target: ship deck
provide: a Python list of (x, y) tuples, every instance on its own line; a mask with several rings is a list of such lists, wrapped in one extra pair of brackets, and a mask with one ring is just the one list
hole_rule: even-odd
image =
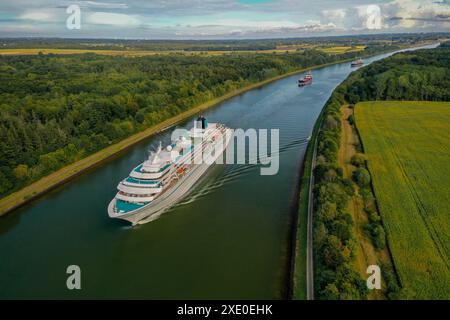
[(124, 214), (138, 209), (141, 208), (147, 204), (149, 203), (141, 204), (127, 202), (119, 199), (116, 199), (116, 201), (115, 205), (119, 214)]

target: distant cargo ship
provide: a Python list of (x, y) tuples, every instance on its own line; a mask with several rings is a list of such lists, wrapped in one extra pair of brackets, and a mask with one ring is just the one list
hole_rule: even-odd
[[(128, 177), (121, 181), (118, 185), (118, 192), (108, 206), (108, 213), (111, 218), (116, 218), (128, 221), (134, 225), (138, 224), (141, 220), (149, 221), (153, 220), (187, 194), (195, 184), (217, 158), (222, 155), (228, 144), (232, 135), (231, 130), (222, 124), (208, 122), (202, 115), (195, 121), (194, 126), (189, 132), (188, 137), (182, 137), (178, 139), (164, 149), (160, 145), (157, 151), (151, 154), (148, 159), (132, 170)], [(214, 155), (207, 164), (203, 159), (203, 152)]]
[(312, 83), (313, 78), (311, 72), (308, 72), (303, 78), (298, 81), (298, 85), (300, 86), (304, 86)]
[(351, 67), (358, 67), (364, 65), (364, 61), (361, 59), (357, 59), (359, 60), (356, 60), (351, 63)]

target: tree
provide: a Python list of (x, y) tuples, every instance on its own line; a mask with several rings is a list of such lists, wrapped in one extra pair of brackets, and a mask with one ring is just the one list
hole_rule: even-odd
[(328, 115), (325, 122), (325, 128), (328, 129), (333, 130), (337, 128), (338, 128), (338, 122), (330, 115)]
[(10, 190), (13, 186), (13, 184), (0, 170), (0, 194), (5, 193)]
[(135, 119), (137, 123), (142, 124), (144, 122), (145, 118), (144, 113), (140, 111), (138, 111), (135, 116)]
[(354, 155), (353, 155), (351, 159), (351, 164), (357, 167), (364, 165), (365, 159), (364, 155), (358, 153)]
[(23, 181), (29, 178), (29, 170), (27, 165), (23, 164), (19, 164), (14, 170), (14, 174), (16, 178)]
[(374, 245), (377, 249), (384, 249), (384, 248), (386, 244), (386, 238), (385, 233), (383, 228), (380, 224), (376, 224), (375, 227), (374, 225), (371, 232)]
[(343, 255), (343, 250), (342, 252), (343, 247), (340, 239), (334, 235), (330, 235), (327, 240), (323, 250), (323, 260), (326, 266), (330, 267), (331, 268), (336, 268), (340, 265), (345, 262), (345, 259)]
[(328, 300), (338, 300), (339, 298), (339, 291), (335, 284), (333, 283), (331, 283), (327, 285), (324, 290), (321, 291), (321, 295), (323, 299)]
[(340, 238), (344, 242), (352, 238), (352, 230), (351, 225), (346, 223), (346, 222), (341, 220), (337, 220), (332, 223), (331, 228), (333, 234)]
[(320, 222), (319, 222), (318, 226), (315, 228), (314, 233), (314, 246), (316, 249), (320, 249), (320, 248), (324, 243), (328, 236), (328, 232), (326, 227), (325, 227), (324, 223)]
[(338, 175), (337, 176), (337, 172), (334, 169), (330, 169), (326, 171), (324, 175), (324, 180), (330, 182), (332, 182), (336, 180)]
[(358, 185), (362, 188), (367, 187), (370, 183), (371, 180), (369, 172), (364, 168), (358, 168), (354, 173), (353, 175), (354, 179)]
[(337, 214), (338, 214), (337, 207), (336, 203), (325, 201), (326, 202), (320, 204), (317, 210), (317, 214), (321, 220), (325, 222), (329, 222), (336, 218)]
[(352, 125), (354, 124), (354, 116), (353, 115), (349, 115), (347, 119), (351, 126)]

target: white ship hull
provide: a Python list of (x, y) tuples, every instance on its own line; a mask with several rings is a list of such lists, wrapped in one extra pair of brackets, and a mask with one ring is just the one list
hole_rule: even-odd
[(115, 210), (116, 198), (112, 199), (108, 207), (108, 213), (111, 218), (116, 218), (125, 220), (129, 222), (133, 225), (146, 223), (157, 219), (163, 213), (173, 206), (190, 192), (202, 176), (206, 173), (208, 169), (224, 152), (232, 136), (231, 130), (227, 129), (226, 132), (222, 152), (214, 155), (212, 164), (203, 163), (194, 165), (189, 171), (153, 201), (150, 203), (136, 210), (125, 213), (120, 213)]

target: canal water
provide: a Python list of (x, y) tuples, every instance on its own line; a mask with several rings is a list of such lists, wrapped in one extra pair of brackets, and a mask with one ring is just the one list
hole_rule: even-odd
[[(160, 143), (169, 143), (171, 129), (143, 141), (122, 155), (100, 167), (83, 175), (32, 203), (0, 219), (0, 298), (113, 298), (188, 299), (262, 299), (281, 298), (285, 292), (289, 250), (289, 235), (300, 165), (315, 121), (334, 88), (352, 72), (349, 62), (313, 70), (314, 83), (301, 89), (297, 85), (298, 75), (285, 78), (238, 96), (204, 112), (210, 122), (221, 122), (232, 128), (275, 128), (280, 130), (280, 170), (275, 176), (261, 176), (259, 165), (215, 165), (187, 198), (155, 221), (133, 228), (121, 221), (108, 219), (107, 206), (116, 193), (116, 185)], [(66, 267), (77, 264), (81, 269), (81, 290), (68, 290), (66, 286)], [(193, 119), (189, 119), (177, 127), (191, 127)], [(388, 55), (380, 55), (366, 60), (367, 64)]]

